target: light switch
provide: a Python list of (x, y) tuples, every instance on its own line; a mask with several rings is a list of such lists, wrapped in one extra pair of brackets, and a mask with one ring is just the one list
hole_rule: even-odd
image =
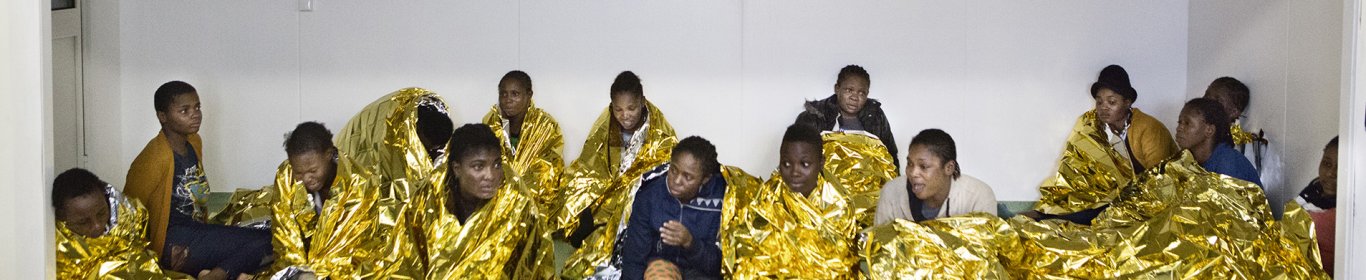
[(299, 10), (305, 12), (309, 12), (313, 11), (314, 7), (313, 5), (314, 0), (298, 0)]

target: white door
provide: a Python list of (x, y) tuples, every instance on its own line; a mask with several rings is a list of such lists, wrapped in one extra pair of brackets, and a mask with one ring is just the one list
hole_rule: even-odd
[(70, 168), (85, 166), (84, 125), (82, 78), (82, 37), (81, 10), (79, 0), (52, 0), (52, 83), (52, 117), (53, 131), (52, 138), (54, 173), (59, 173)]

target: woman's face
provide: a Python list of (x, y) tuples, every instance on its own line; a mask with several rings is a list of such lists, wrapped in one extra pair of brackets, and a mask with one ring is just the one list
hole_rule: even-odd
[(1337, 167), (1338, 151), (1337, 147), (1330, 147), (1325, 149), (1318, 170), (1320, 184), (1325, 194), (1336, 195), (1337, 185)]
[(780, 150), (780, 156), (779, 173), (792, 191), (804, 194), (808, 194), (816, 187), (818, 175), (823, 166), (823, 156), (818, 152), (818, 148), (809, 143), (799, 142), (789, 142), (781, 145)]
[(58, 219), (66, 224), (68, 228), (73, 232), (88, 237), (97, 237), (103, 235), (107, 230), (110, 219), (111, 213), (107, 198), (103, 191), (96, 191), (72, 198), (65, 203)]
[(499, 151), (495, 149), (487, 149), (482, 151), (477, 151), (470, 155), (452, 162), (451, 167), (458, 179), (459, 191), (466, 197), (487, 200), (493, 198), (498, 189), (502, 185), (504, 177)]
[(513, 119), (520, 118), (525, 114), (529, 106), (529, 101), (532, 94), (531, 90), (520, 82), (513, 80), (503, 80), (498, 87), (498, 97), (500, 111), (504, 117)]
[(1108, 125), (1115, 127), (1122, 127), (1129, 117), (1132, 102), (1110, 89), (1106, 88), (1101, 88), (1097, 93), (1095, 97), (1095, 110), (1097, 117)]
[(336, 163), (333, 159), (335, 148), (324, 151), (310, 151), (299, 154), (289, 156), (288, 158), (292, 171), (293, 180), (301, 181), (308, 191), (308, 192), (313, 193), (328, 189), (335, 174)]
[(1206, 122), (1203, 117), (1198, 111), (1188, 108), (1183, 110), (1178, 121), (1175, 139), (1179, 147), (1183, 149), (1192, 149), (1213, 140), (1211, 140), (1216, 130), (1213, 125)]
[(869, 93), (869, 81), (858, 77), (851, 77), (840, 80), (835, 87), (837, 104), (842, 114), (846, 116), (857, 116), (857, 114), (863, 107), (867, 101), (867, 97)]
[(165, 112), (157, 112), (157, 117), (163, 127), (175, 133), (185, 135), (195, 134), (199, 131), (202, 120), (201, 104), (197, 93), (191, 92), (175, 95), (172, 99)]
[(923, 145), (912, 145), (908, 154), (906, 170), (908, 184), (916, 197), (922, 200), (931, 201), (947, 197), (954, 172), (954, 163), (948, 163)]
[(624, 131), (634, 131), (643, 125), (642, 117), (644, 110), (643, 98), (631, 93), (612, 93), (611, 100), (611, 111), (613, 116)]

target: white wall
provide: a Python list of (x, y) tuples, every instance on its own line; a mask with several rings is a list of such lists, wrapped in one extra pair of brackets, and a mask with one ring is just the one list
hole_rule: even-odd
[(849, 3), (821, 1), (687, 1), (665, 2), (603, 1), (566, 3), (557, 1), (485, 2), (316, 0), (314, 12), (298, 12), (296, 2), (258, 0), (218, 2), (120, 1), (116, 10), (88, 18), (92, 43), (91, 71), (109, 71), (86, 95), (104, 95), (119, 107), (105, 112), (91, 126), (115, 128), (91, 132), (92, 137), (110, 137), (118, 150), (100, 153), (117, 160), (90, 160), (101, 175), (121, 184), (129, 162), (157, 131), (150, 95), (160, 83), (178, 78), (199, 87), (205, 110), (206, 165), (216, 190), (267, 185), (282, 158), (282, 135), (300, 121), (321, 120), (336, 131), (363, 105), (402, 86), (422, 86), (441, 93), (453, 107), (457, 123), (477, 122), (496, 101), (497, 78), (510, 69), (526, 70), (534, 79), (537, 104), (554, 114), (565, 130), (567, 161), (577, 156), (590, 124), (608, 103), (607, 90), (616, 72), (631, 69), (643, 78), (647, 97), (660, 106), (681, 135), (703, 135), (718, 145), (722, 161), (765, 177), (776, 167), (776, 141), (801, 108), (801, 101), (830, 96), (837, 71), (846, 64), (861, 64), (872, 73), (871, 97), (883, 100), (901, 150), (921, 128), (943, 128), (956, 137), (965, 171), (993, 185), (1000, 200), (1031, 200), (1037, 197), (1037, 185), (1053, 171), (1066, 134), (1076, 117), (1093, 106), (1087, 90), (1102, 66), (1124, 64), (1141, 95), (1136, 105), (1174, 127), (1177, 112), (1187, 93), (1187, 4), (1183, 1), (1060, 1), (1033, 3), (1006, 1), (886, 1)]
[(1222, 0), (1218, 1), (1191, 1), (1187, 98), (1201, 97), (1210, 82), (1218, 77), (1231, 76), (1243, 81), (1251, 90), (1251, 99), (1246, 115), (1244, 127), (1252, 131), (1263, 130), (1284, 159), (1285, 185), (1267, 194), (1276, 207), (1291, 199), (1316, 176), (1324, 145), (1338, 133), (1338, 128), (1343, 32), (1343, 3), (1335, 1), (1253, 1)]
[(0, 62), (0, 117), (0, 147), (0, 214), (0, 265), (0, 270), (7, 279), (41, 279), (53, 277), (55, 272), (53, 220), (52, 209), (48, 205), (53, 162), (51, 118), (49, 114), (51, 106), (51, 25), (49, 7), (50, 1), (0, 1)]

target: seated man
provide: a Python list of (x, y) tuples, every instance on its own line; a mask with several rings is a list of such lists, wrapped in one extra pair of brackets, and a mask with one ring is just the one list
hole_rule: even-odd
[(552, 248), (545, 234), (545, 222), (526, 182), (505, 179), (506, 168), (501, 157), (501, 145), (490, 128), (483, 124), (467, 124), (456, 129), (451, 138), (451, 150), (445, 187), (438, 190), (435, 205), (425, 212), (436, 214), (424, 228), (428, 269), (427, 279), (459, 279), (482, 278), (511, 279), (546, 279), (554, 276)]
[(632, 207), (632, 213), (625, 232), (621, 257), (624, 279), (720, 279), (720, 249), (717, 245), (717, 233), (720, 226), (722, 202), (726, 193), (727, 185), (718, 162), (715, 147), (705, 139), (694, 136), (683, 139), (673, 149), (670, 162), (663, 165), (646, 175)]
[(131, 164), (127, 177), (125, 193), (147, 204), (150, 216), (148, 231), (151, 237), (151, 249), (159, 254), (163, 268), (193, 275), (199, 275), (201, 279), (217, 279), (236, 278), (254, 273), (266, 263), (271, 250), (269, 231), (210, 224), (205, 223), (208, 217), (205, 205), (210, 188), (203, 166), (202, 143), (198, 134), (202, 118), (200, 101), (196, 89), (188, 83), (173, 80), (160, 86), (155, 93), (154, 106), (161, 128), (160, 133), (148, 143)]
[(1189, 150), (1200, 165), (1208, 171), (1226, 175), (1262, 186), (1261, 182), (1257, 171), (1248, 160), (1232, 148), (1233, 140), (1228, 130), (1230, 125), (1222, 106), (1214, 100), (1202, 98), (1198, 98), (1188, 101), (1181, 112), (1176, 133), (1176, 140), (1179, 146), (1183, 149)]
[(868, 99), (870, 84), (870, 76), (865, 69), (857, 65), (848, 65), (839, 72), (834, 88), (834, 95), (822, 100), (806, 102), (804, 111), (798, 115), (796, 122), (829, 131), (843, 131), (848, 130), (865, 131), (874, 135), (882, 141), (893, 161), (896, 170), (900, 168), (896, 143), (892, 134), (891, 127), (881, 107), (881, 103), (874, 99)]
[[(52, 203), (56, 220), (56, 237), (57, 279), (103, 279), (164, 278), (168, 276), (156, 265), (157, 257), (146, 248), (147, 240), (145, 234), (147, 214), (141, 203), (134, 199), (127, 199), (110, 185), (102, 181), (94, 174), (84, 169), (74, 168), (60, 174), (54, 179), (52, 191)], [(189, 277), (177, 274), (173, 277)]]
[(1325, 147), (1319, 166), (1318, 177), (1312, 180), (1298, 195), (1296, 202), (1309, 212), (1313, 219), (1322, 261), (1325, 271), (1333, 272), (1335, 246), (1335, 227), (1336, 205), (1338, 148), (1339, 142), (1338, 137), (1334, 137)]
[[(1232, 146), (1246, 157), (1258, 171), (1263, 186), (1270, 201), (1287, 201), (1293, 199), (1293, 190), (1287, 190), (1291, 187), (1284, 183), (1283, 164), (1280, 153), (1261, 130), (1253, 130), (1243, 126), (1250, 122), (1245, 122), (1243, 117), (1252, 118), (1244, 115), (1251, 100), (1251, 92), (1248, 86), (1237, 79), (1232, 77), (1220, 77), (1210, 83), (1204, 93), (1203, 98), (1214, 100), (1222, 105), (1231, 124), (1230, 131), (1233, 141)], [(1279, 220), (1283, 210), (1284, 204), (1278, 203), (1270, 203), (1273, 212)]]
[(883, 187), (875, 216), (877, 225), (885, 224), (896, 219), (901, 219), (919, 222), (938, 218), (963, 215), (976, 212), (985, 212), (993, 215), (997, 214), (997, 202), (991, 188), (983, 182), (973, 177), (962, 174), (956, 156), (956, 144), (950, 135), (940, 129), (925, 129), (913, 138), (908, 150), (905, 187)]
[(368, 242), (370, 237), (379, 234), (374, 227), (379, 221), (377, 202), (379, 189), (373, 185), (375, 179), (368, 171), (360, 168), (333, 146), (331, 133), (322, 123), (306, 122), (298, 125), (287, 137), (284, 146), (288, 159), (279, 169), (273, 189), (279, 195), (271, 202), (273, 246), (277, 258), (271, 270), (277, 278), (290, 279), (308, 274), (323, 278), (383, 278), (389, 275), (375, 274), (378, 260), (372, 258), (379, 253), (376, 242)]
[(790, 278), (823, 279), (852, 278), (859, 260), (855, 250), (858, 214), (854, 209), (849, 192), (833, 174), (823, 169), (824, 163), (821, 134), (814, 128), (803, 124), (795, 124), (788, 127), (781, 144), (778, 170), (759, 188), (734, 188), (723, 203), (723, 221), (721, 246), (723, 255), (723, 269), (729, 278)]
[(528, 74), (522, 71), (509, 71), (500, 81), (498, 87), (498, 102), (483, 119), (483, 123), (491, 127), (503, 146), (503, 155), (512, 172), (509, 176), (518, 177), (530, 183), (536, 198), (543, 209), (552, 209), (552, 205), (558, 200), (558, 191), (559, 178), (564, 168), (564, 163), (562, 155), (563, 139), (559, 125), (549, 113), (535, 106), (532, 101), (533, 94), (532, 81)]
[(624, 71), (616, 77), (609, 91), (610, 105), (594, 123), (579, 155), (566, 170), (561, 179), (562, 196), (554, 215), (552, 224), (572, 246), (579, 248), (566, 262), (561, 274), (567, 278), (583, 278), (593, 274), (595, 270), (607, 267), (616, 245), (620, 231), (624, 230), (628, 212), (644, 173), (668, 161), (669, 153), (677, 142), (674, 131), (661, 110), (646, 99), (640, 78), (630, 71)]

